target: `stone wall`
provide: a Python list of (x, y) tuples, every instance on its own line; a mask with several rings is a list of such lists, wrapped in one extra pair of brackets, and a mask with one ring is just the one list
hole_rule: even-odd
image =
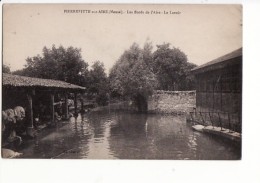
[(196, 107), (196, 91), (166, 91), (158, 90), (154, 92), (154, 93), (148, 100), (148, 112), (151, 113), (165, 113), (182, 114), (193, 111), (193, 108)]

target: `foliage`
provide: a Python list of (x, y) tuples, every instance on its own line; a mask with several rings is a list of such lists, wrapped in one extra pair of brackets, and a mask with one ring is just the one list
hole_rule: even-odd
[(130, 48), (124, 52), (116, 63), (113, 67), (110, 72), (110, 76), (111, 92), (130, 97), (135, 101), (138, 107), (139, 111), (145, 111), (147, 107), (147, 98), (153, 91), (157, 83), (155, 75), (151, 71), (148, 66), (147, 62), (152, 59), (151, 49), (145, 48), (141, 49), (135, 42)]
[(169, 43), (165, 43), (161, 45), (157, 45), (157, 49), (153, 54), (153, 70), (156, 75), (159, 82), (159, 89), (166, 90), (186, 90), (191, 89), (192, 85), (192, 79), (188, 74), (191, 69), (192, 68), (196, 66), (196, 65), (188, 63), (187, 60), (187, 56), (180, 49), (176, 48), (170, 48), (170, 44)]
[(97, 104), (103, 106), (108, 105), (109, 98), (109, 94), (103, 91), (101, 92), (96, 96), (96, 100)]
[(26, 60), (26, 64), (24, 69), (15, 71), (14, 74), (20, 75), (40, 78), (62, 80), (74, 84), (85, 86), (87, 90), (88, 95), (91, 99), (96, 98), (97, 103), (100, 105), (106, 105), (108, 100), (108, 93), (109, 91), (108, 80), (103, 63), (99, 61), (94, 62), (89, 72), (88, 68), (88, 64), (82, 58), (81, 53), (81, 49), (76, 48), (72, 47), (65, 48), (60, 45), (57, 49), (54, 44), (51, 49), (44, 47), (42, 51), (42, 56), (38, 55), (33, 57), (28, 57)]
[(11, 73), (10, 68), (10, 67), (4, 64), (3, 63), (2, 72), (5, 73)]
[[(124, 98), (132, 98), (140, 111), (145, 111), (147, 108), (147, 97), (152, 94), (154, 89), (173, 90), (189, 90), (194, 88), (194, 79), (188, 72), (197, 65), (188, 62), (187, 57), (179, 48), (170, 48), (170, 44), (157, 45), (157, 49), (152, 53), (153, 47), (151, 42), (146, 42), (143, 48), (140, 48), (138, 44), (134, 43), (131, 47), (122, 54), (110, 71), (109, 78), (107, 77), (103, 63), (99, 61), (94, 62), (90, 70), (88, 70), (88, 65), (82, 58), (80, 49), (72, 47), (64, 48), (62, 45), (57, 48), (54, 44), (51, 48), (44, 47), (41, 56), (39, 55), (27, 58), (25, 68), (14, 72), (14, 74), (41, 78), (61, 80), (86, 87), (88, 93), (91, 97), (95, 96), (96, 100), (99, 105), (106, 105), (109, 99), (109, 96), (120, 96)], [(10, 72), (10, 68), (7, 66), (3, 66), (3, 72)]]
[(27, 64), (26, 64), (24, 69), (14, 72), (14, 74), (40, 78), (50, 79), (54, 79), (66, 81), (74, 84), (83, 85), (85, 81), (85, 77), (88, 73), (87, 69), (88, 65), (82, 58), (80, 49), (72, 47), (64, 48), (63, 46), (59, 46), (57, 49), (54, 44), (51, 49), (44, 47), (42, 51), (42, 56), (38, 55), (33, 57), (28, 57), (26, 60)]
[(92, 95), (96, 95), (96, 100), (99, 105), (105, 105), (109, 102), (108, 101), (109, 85), (107, 76), (105, 72), (104, 64), (102, 62), (98, 61), (97, 61), (92, 65), (92, 69), (89, 72), (89, 74), (87, 78), (86, 84), (88, 91), (89, 94)]
[(198, 65), (191, 63), (187, 62), (184, 66), (183, 71), (184, 69), (184, 74), (182, 76), (179, 84), (178, 85), (178, 90), (194, 90), (195, 88), (195, 79), (193, 75), (191, 74), (190, 73), (191, 69), (195, 68)]
[(143, 49), (139, 48), (139, 46), (135, 43), (127, 50), (123, 53), (119, 59), (112, 68), (109, 74), (111, 91), (112, 95), (119, 95), (132, 98), (140, 111), (143, 111), (147, 109), (147, 97), (152, 94), (154, 89), (173, 90), (186, 90), (193, 89), (194, 85), (194, 78), (189, 74), (191, 69), (197, 65), (187, 62), (187, 57), (180, 49), (176, 48), (170, 48), (170, 44), (157, 45), (157, 49), (153, 54), (152, 50), (153, 48), (151, 42), (146, 42)]

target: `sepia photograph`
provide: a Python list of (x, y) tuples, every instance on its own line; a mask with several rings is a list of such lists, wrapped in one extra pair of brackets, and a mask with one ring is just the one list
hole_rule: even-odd
[(243, 6), (238, 4), (93, 4), (12, 4), (5, 3), (2, 7), (2, 75), (1, 158), (6, 159), (68, 159), (109, 160), (113, 159), (132, 160), (242, 160), (242, 128), (244, 124), (242, 112), (243, 56), (242, 34), (243, 30)]

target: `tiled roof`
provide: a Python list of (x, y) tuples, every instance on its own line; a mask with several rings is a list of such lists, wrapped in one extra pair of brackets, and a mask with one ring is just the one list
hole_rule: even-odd
[(43, 87), (50, 88), (65, 89), (85, 90), (85, 87), (83, 87), (65, 82), (63, 81), (49, 79), (45, 79), (29, 77), (15, 75), (3, 73), (3, 75), (2, 82), (3, 86), (24, 87)]

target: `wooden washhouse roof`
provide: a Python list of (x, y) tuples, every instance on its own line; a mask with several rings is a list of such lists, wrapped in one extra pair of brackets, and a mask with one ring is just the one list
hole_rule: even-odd
[(233, 51), (227, 54), (213, 60), (202, 65), (198, 66), (191, 70), (191, 72), (195, 74), (198, 73), (202, 73), (208, 71), (217, 69), (225, 67), (228, 65), (236, 63), (240, 60), (239, 60), (235, 58), (241, 57), (241, 61), (242, 61), (242, 48), (240, 48), (238, 49)]
[(86, 88), (76, 85), (72, 84), (62, 81), (49, 79), (45, 79), (30, 77), (21, 76), (17, 75), (3, 73), (2, 83), (4, 87), (22, 87), (31, 88), (29, 87), (36, 88), (43, 88), (62, 89), (79, 90), (83, 90)]

